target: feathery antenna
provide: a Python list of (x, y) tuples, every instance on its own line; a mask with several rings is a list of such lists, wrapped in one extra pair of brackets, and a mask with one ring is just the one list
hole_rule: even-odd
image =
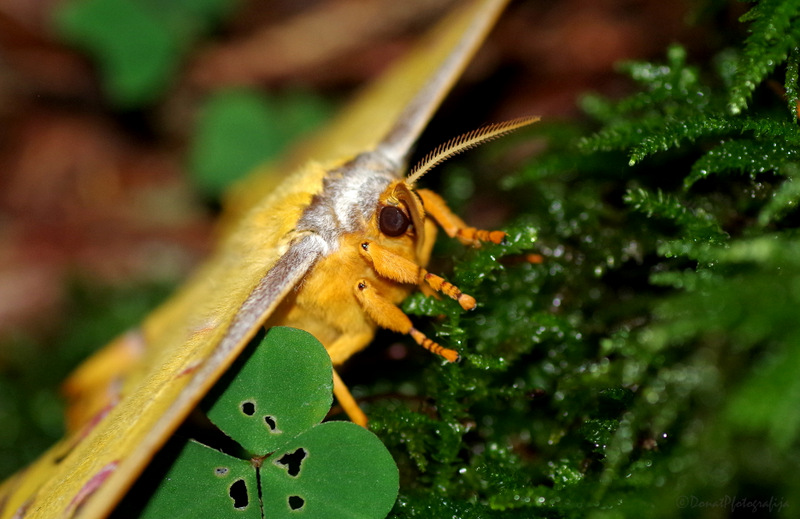
[(520, 128), (531, 124), (539, 120), (539, 116), (529, 116), (498, 123), (490, 124), (454, 138), (439, 146), (429, 153), (412, 168), (405, 182), (412, 187), (424, 174), (451, 157), (484, 143), (506, 135)]

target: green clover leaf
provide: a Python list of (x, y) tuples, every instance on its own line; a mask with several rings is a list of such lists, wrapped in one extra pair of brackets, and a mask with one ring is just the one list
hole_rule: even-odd
[(350, 422), (320, 422), (329, 410), (332, 400), (332, 367), (325, 348), (306, 331), (274, 326), (256, 348), (249, 348), (201, 404), (211, 422), (246, 451), (245, 459), (217, 450), (194, 440), (186, 440), (165, 449), (174, 459), (141, 511), (133, 514), (131, 508), (138, 508), (129, 496), (116, 510), (115, 517), (161, 518), (230, 517), (253, 518), (384, 518), (391, 509), (398, 493), (399, 479), (397, 467), (386, 448), (374, 434)]

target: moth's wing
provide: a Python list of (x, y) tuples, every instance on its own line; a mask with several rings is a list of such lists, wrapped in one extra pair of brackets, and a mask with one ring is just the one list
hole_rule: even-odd
[(460, 8), (446, 17), (423, 36), (408, 54), (395, 63), (382, 75), (368, 86), (331, 121), (320, 131), (293, 147), (282, 161), (271, 163), (260, 168), (233, 187), (227, 195), (225, 207), (234, 222), (237, 215), (247, 211), (274, 185), (274, 176), (303, 164), (310, 157), (324, 163), (332, 162), (374, 149), (380, 145), (391, 146), (390, 156), (402, 159), (417, 138), (493, 26), (508, 0), (478, 0), (470, 2), (460, 2)]
[[(54, 447), (29, 468), (8, 481), (0, 490), (0, 517), (25, 517), (50, 518), (69, 517), (97, 518), (106, 516), (160, 447), (241, 351), (267, 317), (325, 252), (326, 246), (317, 236), (299, 236), (285, 247), (275, 246), (275, 260), (269, 267), (270, 254), (244, 249), (251, 257), (231, 252), (243, 237), (234, 237), (224, 252), (199, 272), (187, 289), (177, 296), (177, 304), (168, 303), (143, 325), (143, 337), (154, 342), (148, 345), (147, 353), (152, 356), (126, 383), (128, 387), (117, 405), (104, 411), (103, 415)], [(197, 318), (187, 318), (182, 299), (197, 297)], [(209, 303), (205, 296), (224, 293), (224, 300)], [(180, 318), (170, 326), (170, 332), (161, 329), (165, 320)], [(232, 266), (238, 276), (230, 276)], [(269, 215), (263, 214), (258, 218), (269, 219)], [(246, 228), (259, 226), (251, 222)]]
[(280, 172), (297, 170), (297, 174), (264, 200), (265, 192), (254, 182), (243, 189), (252, 195), (238, 203), (239, 215), (220, 252), (176, 296), (145, 320), (141, 332), (145, 347), (144, 359), (127, 377), (118, 404), (52, 449), (27, 470), (0, 487), (0, 518), (29, 517), (48, 519), (64, 517), (99, 518), (107, 515), (158, 449), (230, 363), (277, 304), (325, 252), (325, 245), (308, 236), (286, 241), (303, 208), (321, 185), (321, 169), (296, 168), (310, 158), (329, 164), (350, 159), (354, 154), (388, 144), (405, 153), (471, 56), (503, 6), (506, 0), (477, 0), (435, 30), (415, 56), (391, 73), (320, 135), (297, 148), (292, 156), (277, 167)]
[(71, 373), (62, 385), (61, 392), (66, 401), (65, 418), (67, 435), (78, 431), (89, 423), (104, 409), (110, 406), (118, 399), (119, 393), (118, 386), (142, 359), (146, 346), (141, 330), (137, 328), (121, 335), (96, 352)]

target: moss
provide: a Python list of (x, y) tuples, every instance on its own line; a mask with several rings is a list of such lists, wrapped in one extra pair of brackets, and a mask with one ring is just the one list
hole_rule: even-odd
[[(455, 281), (481, 301), (479, 309), (467, 316), (451, 302), (412, 297), (405, 310), (434, 317), (433, 326), (441, 339), (459, 345), (466, 358), (459, 366), (428, 364), (415, 376), (410, 391), (428, 399), (414, 408), (404, 400), (380, 399), (370, 407), (374, 426), (399, 459), (404, 483), (392, 517), (527, 517), (714, 516), (757, 511), (772, 516), (785, 515), (797, 485), (786, 478), (798, 461), (800, 326), (796, 318), (800, 287), (795, 180), (800, 132), (796, 122), (798, 2), (760, 2), (743, 19), (751, 33), (739, 47), (722, 49), (706, 63), (693, 64), (683, 47), (671, 46), (663, 63), (628, 62), (619, 68), (640, 86), (636, 93), (617, 101), (587, 95), (582, 104), (596, 126), (592, 132), (576, 125), (544, 124), (536, 132), (548, 142), (548, 152), (502, 181), (516, 216), (509, 226), (510, 244), (468, 253), (455, 264)], [(782, 74), (790, 106), (769, 87)], [(543, 264), (518, 261), (526, 251), (543, 253)]]

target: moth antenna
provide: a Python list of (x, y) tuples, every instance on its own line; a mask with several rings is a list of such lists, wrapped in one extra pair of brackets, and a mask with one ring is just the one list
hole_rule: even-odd
[(435, 167), (451, 157), (485, 143), (506, 135), (520, 128), (536, 122), (541, 118), (537, 116), (527, 116), (499, 123), (490, 124), (454, 138), (440, 145), (430, 152), (412, 168), (405, 182), (408, 186), (412, 186), (425, 174)]

